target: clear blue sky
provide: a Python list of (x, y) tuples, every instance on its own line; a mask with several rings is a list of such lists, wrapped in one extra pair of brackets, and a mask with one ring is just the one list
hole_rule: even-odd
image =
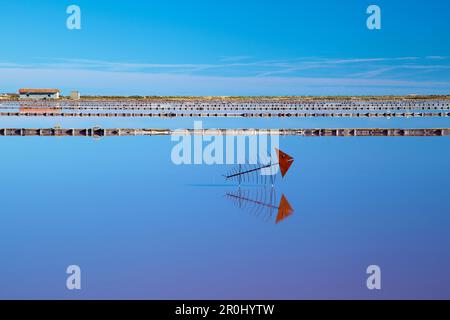
[[(78, 89), (87, 94), (200, 95), (295, 95), (450, 93), (450, 3), (444, 0), (380, 1), (351, 0), (345, 1), (316, 0), (312, 1), (267, 0), (263, 1), (243, 0), (212, 1), (194, 0), (140, 1), (75, 0), (71, 1), (30, 0), (3, 2), (0, 29), (2, 48), (0, 52), (0, 91), (15, 91), (21, 87), (57, 87), (65, 90)], [(371, 4), (378, 4), (382, 10), (382, 30), (371, 31), (366, 28), (366, 9)], [(66, 29), (66, 8), (73, 3), (80, 6), (82, 14), (82, 30), (71, 30)]]

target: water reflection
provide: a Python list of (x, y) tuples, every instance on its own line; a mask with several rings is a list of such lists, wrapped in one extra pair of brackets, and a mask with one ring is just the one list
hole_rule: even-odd
[(58, 114), (62, 113), (62, 108), (58, 107), (60, 106), (54, 107), (38, 107), (22, 106), (22, 104), (19, 108), (19, 113), (22, 114)]
[(252, 189), (243, 189), (240, 186), (236, 191), (228, 192), (224, 196), (235, 204), (239, 209), (244, 210), (256, 217), (260, 217), (266, 221), (273, 221), (277, 224), (283, 221), (294, 214), (294, 210), (287, 199), (287, 197), (283, 194), (278, 199), (276, 189), (273, 187), (264, 187)]

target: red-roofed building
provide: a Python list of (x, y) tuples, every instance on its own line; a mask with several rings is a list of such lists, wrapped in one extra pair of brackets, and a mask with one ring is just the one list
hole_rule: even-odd
[(20, 99), (27, 100), (27, 99), (32, 100), (48, 100), (59, 99), (60, 95), (60, 91), (57, 89), (31, 89), (25, 88), (27, 89), (20, 89), (19, 91)]

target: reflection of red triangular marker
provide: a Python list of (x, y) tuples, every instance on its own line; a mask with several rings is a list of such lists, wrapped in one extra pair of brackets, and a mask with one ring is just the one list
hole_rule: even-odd
[(284, 177), (293, 163), (294, 161), (294, 159), (292, 157), (278, 149), (275, 149), (277, 153), (278, 157), (279, 165), (281, 171), (282, 177)]
[(276, 220), (276, 222), (277, 224), (285, 219), (290, 216), (291, 216), (294, 211), (284, 195), (282, 195), (282, 196), (278, 210), (278, 214)]

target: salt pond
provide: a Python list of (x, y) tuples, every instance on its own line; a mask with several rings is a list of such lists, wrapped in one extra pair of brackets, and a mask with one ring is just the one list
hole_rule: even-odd
[[(277, 225), (276, 217), (250, 206), (237, 206), (225, 194), (237, 192), (237, 187), (225, 181), (222, 176), (230, 167), (225, 165), (175, 165), (171, 160), (171, 152), (175, 144), (169, 137), (130, 137), (95, 139), (85, 138), (1, 137), (0, 142), (2, 176), (0, 190), (0, 256), (0, 298), (144, 298), (148, 299), (195, 298), (203, 299), (226, 298), (270, 299), (325, 298), (450, 298), (450, 200), (448, 196), (450, 175), (450, 138), (444, 137), (371, 137), (330, 138), (280, 137), (280, 147), (294, 157), (295, 161), (288, 175), (276, 181), (276, 204), (284, 194), (295, 212)], [(450, 127), (448, 118), (427, 119), (202, 119), (204, 128), (359, 127)], [(0, 127), (93, 127), (191, 128), (195, 119), (114, 119), (0, 118)], [(83, 290), (74, 293), (65, 289), (66, 267), (74, 263), (83, 269)], [(382, 272), (382, 291), (369, 291), (366, 286), (367, 266), (380, 265)], [(249, 195), (262, 194), (261, 187), (251, 184), (242, 186)]]

